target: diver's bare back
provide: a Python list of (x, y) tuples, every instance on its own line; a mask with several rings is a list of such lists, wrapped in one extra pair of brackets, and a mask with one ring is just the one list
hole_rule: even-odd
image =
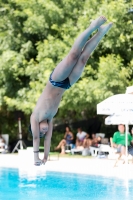
[(52, 119), (55, 115), (57, 113), (58, 107), (65, 89), (53, 86), (49, 81), (48, 82), (42, 93), (39, 98), (35, 107), (33, 113), (36, 117), (37, 121), (40, 122), (44, 120), (46, 120), (51, 121)]

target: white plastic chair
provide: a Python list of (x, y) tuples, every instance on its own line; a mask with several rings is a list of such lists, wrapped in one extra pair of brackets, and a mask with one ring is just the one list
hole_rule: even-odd
[(104, 152), (106, 152), (110, 153), (112, 150), (112, 149), (109, 145), (103, 144), (101, 144), (99, 150), (99, 154), (102, 152), (106, 153)]
[(90, 151), (92, 156), (95, 157), (98, 155), (99, 151), (99, 149), (101, 148), (97, 147), (98, 148), (90, 146)]
[(80, 147), (72, 149), (71, 148), (71, 152), (74, 156), (75, 153), (81, 153), (81, 155), (84, 149), (83, 145), (82, 147), (81, 145)]
[(102, 138), (106, 137), (105, 136), (105, 133), (96, 133), (96, 137), (100, 137), (99, 136)]
[[(8, 152), (6, 151), (8, 151), (9, 141), (9, 134), (1, 134), (1, 135), (5, 141), (5, 144), (4, 151)], [(0, 149), (0, 152), (3, 152), (3, 149)]]

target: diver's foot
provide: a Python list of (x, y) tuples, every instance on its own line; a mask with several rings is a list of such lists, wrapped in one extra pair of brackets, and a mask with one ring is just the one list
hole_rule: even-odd
[(98, 32), (103, 35), (105, 35), (111, 28), (113, 24), (111, 21), (109, 24), (103, 25), (99, 27)]
[(100, 17), (92, 21), (90, 26), (91, 26), (95, 29), (99, 28), (102, 24), (104, 24), (107, 20), (104, 16), (100, 16)]

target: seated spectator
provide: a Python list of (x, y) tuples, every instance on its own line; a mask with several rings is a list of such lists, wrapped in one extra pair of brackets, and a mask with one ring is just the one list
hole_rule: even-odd
[(88, 135), (89, 136), (86, 132), (82, 131), (82, 128), (78, 128), (77, 130), (78, 132), (76, 136), (77, 137), (76, 140), (76, 147), (81, 146), (83, 146), (84, 141), (87, 137), (88, 139)]
[[(117, 149), (117, 153), (120, 153), (120, 156), (124, 155), (125, 157), (126, 153), (126, 149), (125, 145), (126, 147), (125, 140), (126, 142), (125, 137), (126, 137), (125, 130), (125, 126), (123, 124), (119, 124), (121, 125), (118, 125), (118, 131), (114, 133), (113, 138), (113, 147)], [(133, 157), (133, 147), (129, 144), (133, 143), (133, 138), (129, 133), (128, 136), (128, 153), (132, 155)]]
[(61, 149), (61, 154), (65, 154), (65, 146), (68, 145), (73, 144), (74, 136), (70, 129), (70, 127), (66, 127), (66, 131), (64, 136), (64, 140), (63, 138), (55, 149), (56, 150)]
[(89, 133), (86, 138), (85, 138), (83, 142), (83, 146), (84, 148), (88, 148), (89, 150), (89, 146), (90, 147), (92, 143), (92, 138), (91, 140)]
[(1, 134), (0, 137), (0, 149), (4, 150), (5, 148), (5, 141), (2, 136)]
[(99, 147), (99, 144), (101, 144), (101, 137), (99, 136), (92, 139), (92, 141), (91, 146), (94, 147)]
[[(99, 144), (101, 144), (101, 137), (100, 136), (96, 137), (96, 134), (92, 134), (92, 139), (88, 136), (89, 137), (84, 139), (83, 147), (85, 148), (89, 148), (90, 146), (95, 147), (99, 147)], [(89, 134), (88, 133), (88, 135), (89, 135)]]
[(96, 134), (94, 132), (93, 134), (92, 132), (91, 137), (92, 140), (96, 138)]

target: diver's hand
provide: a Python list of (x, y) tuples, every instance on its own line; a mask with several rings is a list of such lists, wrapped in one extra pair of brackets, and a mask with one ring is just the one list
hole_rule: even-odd
[(42, 163), (44, 166), (47, 161), (46, 159), (45, 159), (44, 160), (43, 158)]
[(43, 161), (40, 159), (38, 159), (34, 161), (34, 165), (37, 166), (39, 166), (43, 164)]

